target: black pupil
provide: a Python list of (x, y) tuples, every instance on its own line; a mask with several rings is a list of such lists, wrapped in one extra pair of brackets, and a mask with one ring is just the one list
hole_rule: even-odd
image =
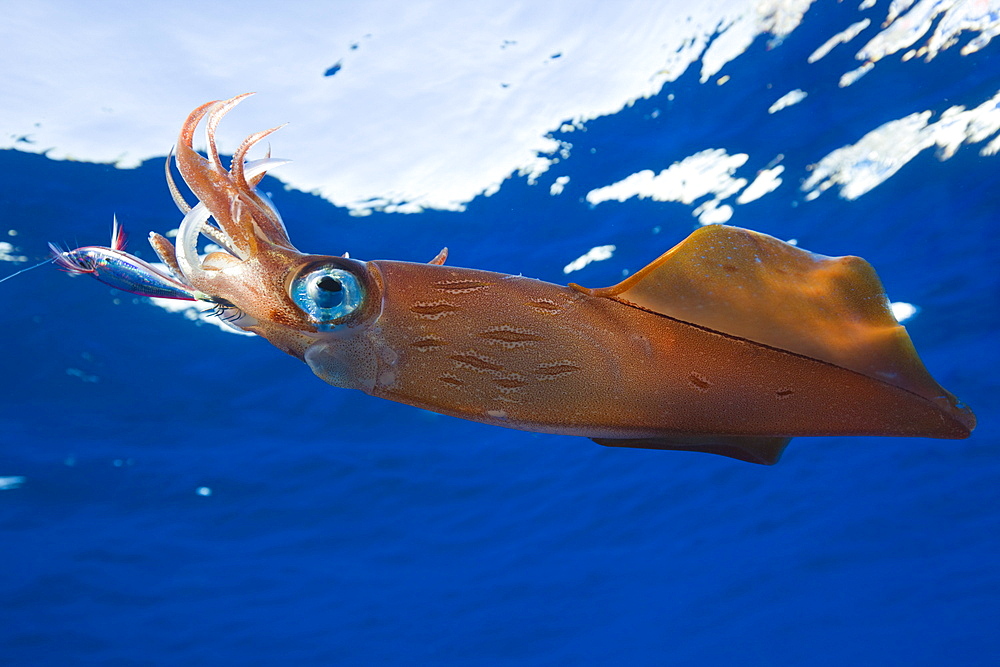
[(322, 309), (332, 309), (341, 306), (345, 295), (344, 287), (342, 283), (338, 278), (328, 275), (314, 276), (310, 281), (308, 291), (316, 306)]
[(337, 280), (329, 276), (325, 276), (316, 281), (316, 287), (321, 290), (328, 292), (336, 293), (342, 291), (342, 284)]

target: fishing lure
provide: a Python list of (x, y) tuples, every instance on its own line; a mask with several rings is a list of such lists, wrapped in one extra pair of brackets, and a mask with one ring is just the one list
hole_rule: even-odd
[[(153, 233), (153, 247), (177, 280), (125, 254), (118, 239), (105, 249), (83, 248), (64, 255), (62, 265), (137, 294), (166, 293), (175, 298), (205, 299), (234, 309), (230, 324), (263, 337), (281, 350), (301, 360), (328, 383), (453, 416), (522, 430), (589, 437), (602, 445), (705, 452), (773, 465), (793, 436), (867, 435), (966, 438), (975, 426), (974, 414), (929, 376), (904, 329), (893, 316), (880, 281), (870, 265), (858, 257), (825, 257), (752, 231), (721, 225), (705, 226), (617, 286), (593, 289), (573, 284), (562, 286), (518, 276), (443, 265), (445, 251), (426, 264), (301, 253), (292, 245), (278, 211), (255, 186), (278, 159), (245, 161), (249, 149), (277, 128), (253, 134), (235, 151), (229, 170), (221, 164), (214, 128), (245, 95), (195, 108), (181, 127), (175, 165), (199, 202), (189, 207), (167, 170), (169, 191), (184, 214), (174, 243)], [(193, 150), (194, 132), (203, 119), (207, 126), (207, 155)], [(221, 250), (199, 255), (200, 237), (210, 239)]]
[(194, 301), (214, 301), (210, 297), (144, 261), (125, 252), (126, 235), (115, 217), (113, 223), (110, 247), (98, 246), (88, 246), (66, 251), (52, 243), (48, 244), (58, 268), (75, 275), (90, 275), (106, 285), (141, 296)]

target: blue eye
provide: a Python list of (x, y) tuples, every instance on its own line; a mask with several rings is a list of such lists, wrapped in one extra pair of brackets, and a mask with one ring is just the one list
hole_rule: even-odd
[(290, 296), (294, 303), (306, 313), (318, 330), (330, 330), (341, 324), (343, 320), (361, 306), (364, 300), (364, 289), (357, 277), (348, 271), (330, 266), (324, 266), (310, 270), (295, 278), (290, 287)]

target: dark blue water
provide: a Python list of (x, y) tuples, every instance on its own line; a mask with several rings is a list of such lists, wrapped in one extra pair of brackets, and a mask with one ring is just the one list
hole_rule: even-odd
[[(642, 200), (587, 206), (584, 194), (644, 168), (658, 170), (705, 147), (750, 153), (753, 171), (784, 150), (785, 183), (774, 193), (737, 209), (732, 223), (792, 239), (817, 253), (863, 255), (877, 267), (892, 298), (921, 306), (907, 328), (935, 378), (977, 410), (980, 426), (969, 441), (859, 438), (797, 438), (773, 469), (700, 454), (602, 448), (582, 439), (528, 434), (459, 421), (327, 386), (264, 341), (196, 325), (101, 285), (44, 267), (0, 285), (4, 388), (0, 414), (0, 476), (25, 476), (24, 485), (0, 492), (0, 662), (13, 665), (130, 664), (813, 664), (996, 664), (1000, 654), (1000, 451), (998, 447), (999, 163), (967, 148), (945, 163), (923, 153), (891, 180), (853, 203), (829, 193), (807, 203), (798, 188), (805, 166), (889, 119), (957, 103), (976, 105), (997, 91), (1000, 54), (996, 46), (966, 60), (952, 50), (930, 64), (886, 62), (845, 92), (829, 82), (856, 64), (836, 51), (811, 69), (803, 63), (840, 9), (827, 8), (775, 49), (761, 41), (725, 70), (733, 79), (721, 88), (686, 76), (654, 97), (566, 136), (573, 154), (533, 185), (512, 177), (493, 197), (475, 199), (465, 212), (352, 217), (319, 199), (266, 181), (298, 247), (308, 251), (425, 261), (448, 244), (451, 263), (563, 281), (561, 267), (596, 244), (615, 243), (619, 251), (571, 277), (593, 287), (614, 283), (687, 235), (696, 225), (687, 206)], [(178, 222), (156, 159), (131, 172), (10, 151), (0, 153), (2, 230), (32, 259), (44, 257), (44, 242), (104, 243), (113, 211), (134, 235), (137, 252), (147, 230), (166, 231)], [(769, 102), (795, 86), (811, 93), (807, 102), (769, 117)], [(562, 173), (572, 177), (561, 197), (549, 196), (549, 185)]]

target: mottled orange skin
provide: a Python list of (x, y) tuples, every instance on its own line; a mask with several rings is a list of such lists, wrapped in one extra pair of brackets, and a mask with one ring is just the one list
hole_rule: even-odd
[[(177, 156), (178, 169), (201, 203), (184, 220), (212, 215), (231, 248), (198, 261), (193, 239), (182, 231), (215, 234), (183, 221), (176, 258), (168, 241), (158, 236), (154, 245), (169, 265), (178, 264), (190, 285), (234, 310), (233, 325), (263, 336), (280, 349), (300, 359), (328, 383), (449, 415), (522, 430), (590, 437), (608, 445), (704, 451), (762, 463), (774, 463), (792, 435), (878, 435), (964, 438), (975, 428), (975, 416), (927, 374), (902, 326), (894, 319), (875, 271), (860, 258), (817, 256), (756, 232), (721, 226), (703, 228), (620, 285), (599, 289), (556, 285), (518, 276), (443, 266), (445, 251), (428, 264), (350, 259), (300, 253), (291, 244), (275, 209), (253, 189), (260, 177), (247, 178), (242, 163), (248, 148), (267, 133), (255, 134), (238, 149), (231, 170), (223, 168), (214, 146), (214, 127), (243, 96), (195, 109), (182, 129)], [(319, 325), (290, 297), (290, 283), (319, 265), (333, 266), (357, 278), (365, 295), (361, 306), (331, 326)], [(209, 156), (205, 159), (192, 149), (193, 129), (208, 116)]]
[(532, 431), (605, 438), (637, 438), (676, 435), (919, 435), (935, 437), (964, 437), (969, 431), (930, 402), (908, 391), (830, 364), (687, 324), (607, 298), (592, 297), (577, 290), (527, 278), (477, 270), (390, 261), (367, 263), (381, 288), (381, 312), (354, 334), (370, 352), (368, 360), (341, 372), (355, 380), (341, 383), (380, 397), (471, 420)]

